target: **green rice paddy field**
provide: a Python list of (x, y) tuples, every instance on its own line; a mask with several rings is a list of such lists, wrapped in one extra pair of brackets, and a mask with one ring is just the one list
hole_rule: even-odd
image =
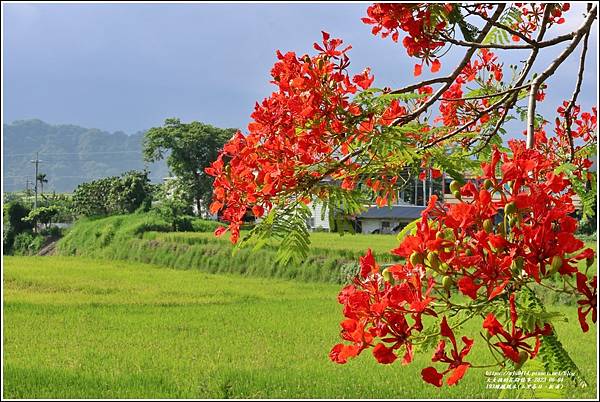
[[(142, 263), (72, 257), (4, 257), (4, 398), (441, 398), (498, 398), (498, 391), (486, 389), (485, 370), (472, 369), (457, 387), (438, 389), (420, 380), (420, 370), (428, 365), (433, 351), (418, 353), (410, 366), (377, 364), (368, 351), (345, 365), (330, 363), (327, 354), (337, 341), (342, 307), (335, 301), (340, 285), (233, 275), (215, 275), (196, 270), (177, 270)], [(577, 322), (575, 306), (558, 305), (552, 309), (566, 314), (570, 321), (556, 323), (557, 334), (591, 385), (586, 389), (567, 389), (568, 398), (593, 398), (596, 394), (596, 326), (583, 335)], [(477, 340), (470, 359), (479, 364), (489, 363), (491, 358)], [(479, 330), (481, 322), (472, 322), (463, 331), (474, 336)]]

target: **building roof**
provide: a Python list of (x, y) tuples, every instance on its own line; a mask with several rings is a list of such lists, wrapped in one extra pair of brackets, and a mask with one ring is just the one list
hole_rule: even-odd
[(413, 220), (418, 218), (421, 216), (421, 212), (425, 209), (425, 206), (401, 205), (402, 206), (380, 207), (371, 207), (366, 211), (359, 215), (357, 219), (409, 219)]

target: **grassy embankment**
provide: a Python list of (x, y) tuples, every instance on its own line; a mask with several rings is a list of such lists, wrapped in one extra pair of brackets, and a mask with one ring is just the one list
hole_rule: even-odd
[(159, 218), (148, 214), (117, 216), (94, 220), (84, 220), (77, 223), (57, 245), (57, 250), (60, 255), (74, 255), (98, 258), (127, 260), (155, 264), (167, 267), (183, 269), (200, 269), (205, 272), (214, 273), (232, 273), (256, 276), (319, 282), (339, 283), (343, 281), (342, 265), (351, 262), (357, 262), (359, 257), (370, 247), (378, 257), (378, 262), (390, 261), (392, 257), (388, 252), (399, 244), (394, 236), (386, 235), (355, 235), (347, 234), (342, 237), (334, 233), (312, 233), (311, 238), (311, 248), (308, 257), (301, 262), (284, 265), (277, 264), (275, 258), (276, 248), (268, 245), (257, 251), (252, 251), (252, 247), (239, 249), (234, 254), (227, 236), (216, 238), (213, 234), (210, 226), (206, 225), (207, 232), (168, 232), (169, 226)]
[[(486, 390), (485, 370), (472, 368), (457, 387), (438, 389), (421, 381), (420, 370), (430, 364), (431, 350), (418, 354), (411, 365), (378, 365), (368, 351), (342, 367), (328, 361), (327, 354), (333, 344), (337, 343), (341, 308), (335, 300), (339, 285), (306, 283), (229, 275), (212, 275), (196, 270), (168, 270), (140, 263), (57, 257), (4, 257), (4, 398), (433, 398), (498, 398), (498, 391)], [(564, 345), (590, 382), (590, 388), (569, 391), (570, 398), (593, 398), (596, 393), (596, 326), (583, 335), (577, 322), (575, 306), (557, 306), (552, 309), (566, 314), (570, 322), (556, 322), (556, 329)], [(482, 365), (491, 360), (478, 335), (482, 322), (474, 320), (464, 327), (464, 333), (477, 339), (469, 360)]]

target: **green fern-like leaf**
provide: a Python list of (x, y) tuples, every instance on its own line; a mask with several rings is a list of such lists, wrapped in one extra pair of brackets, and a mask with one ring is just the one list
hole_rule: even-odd
[[(565, 372), (569, 373), (568, 377), (572, 380), (573, 384), (580, 387), (586, 387), (588, 384), (580, 370), (564, 348), (558, 338), (554, 327), (552, 334), (541, 337), (541, 344), (539, 352), (540, 357), (546, 372)], [(525, 288), (522, 292), (522, 296), (526, 305), (532, 311), (539, 311), (547, 314), (543, 305), (535, 293)]]
[(311, 211), (306, 205), (300, 202), (294, 202), (284, 207), (272, 209), (267, 216), (250, 231), (238, 244), (234, 251), (240, 248), (251, 245), (255, 251), (265, 246), (270, 240), (279, 241), (277, 257), (277, 263), (286, 264), (292, 261), (298, 261), (304, 258), (308, 255), (310, 244), (310, 234), (308, 230), (307, 221), (311, 216)]

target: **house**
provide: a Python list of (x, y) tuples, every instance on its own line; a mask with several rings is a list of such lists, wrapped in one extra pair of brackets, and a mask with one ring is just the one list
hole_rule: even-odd
[(401, 205), (378, 207), (373, 206), (368, 208), (365, 212), (356, 217), (356, 231), (365, 234), (372, 234), (376, 233), (385, 234), (397, 233), (408, 224), (421, 216), (421, 212), (425, 209), (425, 206), (419, 206), (407, 204)]
[(308, 220), (307, 224), (310, 229), (314, 231), (331, 231), (329, 216), (329, 212), (328, 210), (323, 218), (323, 204), (319, 202), (313, 202), (307, 206), (311, 211), (311, 216)]

